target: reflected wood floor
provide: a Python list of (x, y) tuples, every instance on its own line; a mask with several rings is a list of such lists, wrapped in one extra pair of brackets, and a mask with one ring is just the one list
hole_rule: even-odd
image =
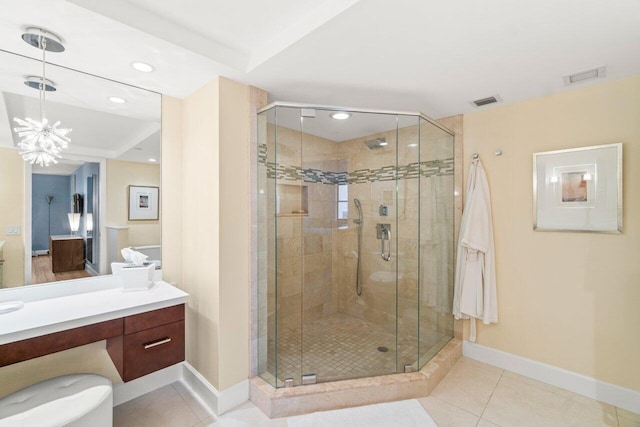
[(75, 279), (88, 277), (92, 276), (85, 270), (79, 270), (66, 272), (54, 273), (52, 271), (51, 259), (50, 255), (42, 255), (40, 256), (32, 257), (32, 283), (34, 284), (58, 281)]

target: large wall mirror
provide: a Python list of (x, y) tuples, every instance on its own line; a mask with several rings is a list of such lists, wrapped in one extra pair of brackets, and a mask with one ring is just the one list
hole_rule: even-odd
[[(160, 173), (161, 155), (161, 96), (156, 93), (47, 63), (46, 78), (55, 89), (46, 93), (45, 112), (49, 122), (61, 121), (60, 128), (71, 128), (69, 147), (62, 152), (57, 164), (46, 166), (31, 165), (22, 158), (18, 145), (20, 138), (14, 130), (17, 125), (14, 117), (40, 119), (39, 90), (24, 83), (42, 76), (42, 62), (0, 50), (0, 232), (1, 288), (31, 285), (111, 273), (110, 263), (121, 260), (120, 250), (125, 247), (137, 248), (161, 269), (161, 228), (159, 210), (161, 199)], [(151, 196), (138, 195), (139, 201), (132, 205), (131, 188), (157, 188)], [(145, 215), (131, 216), (134, 211)]]

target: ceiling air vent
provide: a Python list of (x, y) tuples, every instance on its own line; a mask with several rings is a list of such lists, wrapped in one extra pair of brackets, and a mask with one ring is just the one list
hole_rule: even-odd
[(496, 96), (493, 96), (481, 99), (475, 100), (470, 103), (476, 107), (480, 107), (491, 104), (495, 103), (502, 102), (502, 100), (499, 95), (494, 95)]
[(589, 70), (580, 72), (570, 75), (564, 77), (564, 82), (567, 86), (575, 84), (581, 83), (588, 80), (605, 77), (606, 73), (606, 66), (603, 66)]

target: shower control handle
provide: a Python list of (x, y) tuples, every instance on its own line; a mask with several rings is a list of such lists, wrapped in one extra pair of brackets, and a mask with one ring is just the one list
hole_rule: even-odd
[[(390, 224), (377, 224), (376, 226), (377, 238), (381, 240), (381, 256), (383, 260), (388, 261), (391, 259), (391, 228)], [(387, 244), (384, 243), (387, 242)]]

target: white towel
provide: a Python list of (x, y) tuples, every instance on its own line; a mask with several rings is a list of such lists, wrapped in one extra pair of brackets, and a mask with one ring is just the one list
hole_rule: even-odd
[(453, 313), (456, 319), (465, 319), (472, 318), (470, 341), (475, 342), (475, 319), (481, 319), (486, 324), (498, 322), (498, 308), (496, 284), (493, 231), (489, 187), (486, 175), (479, 160), (474, 160), (470, 168), (466, 196), (465, 206), (462, 219), (458, 246), (453, 309)]

